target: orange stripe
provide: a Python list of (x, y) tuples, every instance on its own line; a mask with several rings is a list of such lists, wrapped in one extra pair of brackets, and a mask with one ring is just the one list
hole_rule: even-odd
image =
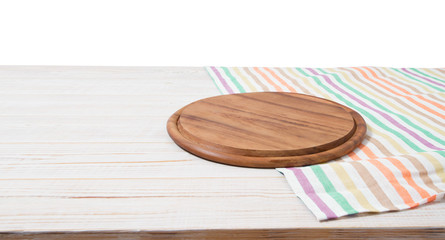
[[(366, 156), (367, 154), (368, 159), (370, 159), (377, 158), (375, 154), (366, 146), (364, 144), (360, 144), (358, 147), (358, 149), (359, 149), (365, 153)], [(355, 152), (351, 152), (347, 155), (354, 160), (362, 160)]]
[(379, 169), (379, 170), (388, 180), (395, 189), (399, 195), (407, 205), (411, 208), (413, 208), (419, 205), (419, 204), (414, 202), (408, 191), (399, 183), (394, 175), (391, 171), (390, 169), (389, 169), (380, 162), (376, 160), (370, 160), (368, 161)]
[(437, 195), (432, 195), (434, 196), (429, 197), (427, 200), (428, 203), (436, 200)]
[(355, 152), (351, 152), (347, 155), (353, 160), (360, 160), (360, 158)]
[[(378, 79), (395, 88), (399, 90), (408, 95), (412, 94), (411, 93), (404, 89), (399, 86), (396, 85), (390, 82), (380, 78), (376, 75), (372, 74), (374, 77)], [(361, 69), (357, 67), (353, 67), (353, 69), (355, 69), (359, 71), (366, 77), (367, 77), (366, 73)], [(373, 72), (367, 67), (363, 67), (363, 68), (369, 70), (367, 71)], [(402, 95), (398, 93), (395, 93), (393, 90), (392, 92), (398, 95)]]
[(369, 149), (366, 145), (360, 144), (359, 148), (371, 159), (374, 159), (378, 157), (373, 153), (371, 149)]
[(283, 91), (281, 87), (274, 83), (267, 75), (260, 71), (258, 67), (254, 67), (253, 69), (258, 73), (270, 84), (277, 90), (279, 91)]
[(409, 170), (398, 160), (394, 158), (385, 158), (388, 160), (402, 172), (403, 179), (404, 178), (407, 182), (410, 186), (411, 186), (419, 193), (422, 198), (427, 198), (432, 196), (427, 192), (427, 191), (416, 184)]
[(445, 111), (445, 105), (442, 105), (440, 104), (425, 98), (423, 96), (417, 95), (417, 97), (439, 108), (440, 108), (440, 109)]
[(273, 71), (266, 67), (262, 68), (265, 69), (267, 71), (282, 84), (288, 88), (291, 92), (297, 92), (293, 87), (288, 84), (276, 74)]
[[(441, 114), (438, 112), (418, 102), (412, 98), (408, 96), (400, 94), (394, 91), (382, 84), (368, 77), (368, 76), (363, 70), (356, 67), (352, 68), (355, 69), (359, 71), (366, 79), (371, 81), (375, 83), (381, 87), (392, 93), (405, 98), (411, 102), (424, 109), (431, 113), (432, 113), (440, 117), (445, 119), (445, 115)], [(392, 86), (397, 87), (389, 82), (377, 76), (376, 73), (367, 67), (362, 67), (368, 70), (372, 75), (375, 78), (385, 82)], [(409, 95), (413, 94), (408, 92), (407, 91), (402, 89), (403, 91)]]

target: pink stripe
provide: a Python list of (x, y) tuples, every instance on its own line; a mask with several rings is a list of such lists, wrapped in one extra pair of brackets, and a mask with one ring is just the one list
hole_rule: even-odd
[(322, 200), (315, 192), (312, 186), (305, 175), (304, 174), (301, 169), (295, 168), (287, 168), (290, 170), (294, 172), (294, 174), (302, 187), (307, 196), (313, 201), (322, 212), (326, 215), (328, 219), (337, 218), (337, 216)]
[(329, 84), (339, 91), (353, 100), (364, 107), (372, 110), (379, 114), (390, 122), (395, 126), (407, 133), (416, 139), (424, 145), (432, 149), (441, 151), (443, 149), (432, 144), (427, 140), (423, 138), (400, 123), (389, 115), (384, 112), (377, 109), (369, 105), (360, 99), (351, 94), (345, 90), (341, 88), (336, 84), (325, 74), (320, 74), (313, 69), (307, 67), (308, 71), (309, 71), (315, 75), (323, 77), (326, 81)]
[(410, 74), (419, 78), (421, 78), (431, 83), (438, 85), (442, 87), (445, 87), (445, 85), (442, 84), (434, 81), (428, 78), (421, 76), (409, 71), (405, 68), (402, 68), (402, 70), (409, 74)]
[(231, 89), (227, 83), (221, 75), (216, 68), (212, 66), (211, 68), (214, 72), (224, 87), (230, 94), (234, 93), (232, 89)]

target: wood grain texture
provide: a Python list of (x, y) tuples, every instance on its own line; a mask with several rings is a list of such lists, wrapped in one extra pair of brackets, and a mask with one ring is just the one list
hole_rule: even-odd
[(435, 228), (427, 229), (406, 228), (392, 229), (382, 232), (381, 229), (370, 228), (344, 229), (308, 229), (252, 229), (230, 230), (203, 230), (181, 231), (175, 231), (165, 232), (161, 231), (119, 232), (108, 231), (100, 232), (83, 232), (73, 233), (59, 232), (37, 233), (10, 233), (0, 234), (1, 239), (20, 240), (24, 239), (37, 240), (49, 240), (58, 239), (75, 240), (79, 239), (96, 240), (121, 239), (212, 239), (274, 239), (318, 239), (322, 240), (327, 239), (385, 239), (414, 239), (418, 240), (425, 239), (445, 239), (444, 229), (439, 229)]
[(361, 116), (351, 109), (331, 101), (307, 95), (292, 93), (261, 92), (225, 95), (203, 99), (188, 105), (173, 114), (167, 124), (167, 130), (174, 141), (184, 149), (196, 155), (213, 161), (232, 165), (248, 167), (270, 168), (300, 166), (324, 162), (338, 158), (350, 152), (360, 144), (366, 133), (366, 124)]
[[(293, 193), (282, 175), (275, 170), (234, 167), (205, 161), (182, 150), (169, 138), (164, 124), (174, 111), (194, 101), (220, 94), (203, 68), (87, 67), (0, 66), (0, 231), (12, 234), (3, 236), (25, 239), (33, 234), (49, 232), (66, 233), (73, 238), (85, 236), (83, 231), (94, 231), (90, 238), (139, 238), (147, 235), (134, 235), (137, 231), (170, 233), (174, 234), (186, 230), (202, 236), (240, 230), (248, 230), (245, 236), (267, 236), (268, 232), (279, 231), (285, 237), (303, 231), (311, 236), (328, 231), (341, 231), (343, 237), (362, 229), (360, 235), (393, 233), (399, 228), (413, 228), (406, 233), (415, 236), (424, 236), (432, 231), (443, 235), (445, 202), (430, 203), (411, 210), (379, 214), (368, 214), (320, 223)], [(51, 239), (49, 235), (39, 235), (46, 239)], [(111, 236), (105, 235), (107, 231), (113, 231)]]

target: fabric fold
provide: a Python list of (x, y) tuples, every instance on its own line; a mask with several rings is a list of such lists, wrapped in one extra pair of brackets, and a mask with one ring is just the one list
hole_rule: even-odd
[(368, 212), (383, 212), (409, 209), (433, 201), (440, 201), (444, 198), (445, 186), (445, 69), (361, 67), (339, 68), (299, 68), (237, 67), (206, 67), (207, 71), (222, 94), (264, 91), (275, 91), (296, 92), (329, 99), (349, 107), (360, 113), (367, 122), (368, 130), (364, 141), (357, 149), (347, 155), (336, 160), (323, 164), (294, 168), (279, 168), (294, 192), (319, 220), (333, 219), (344, 216)]

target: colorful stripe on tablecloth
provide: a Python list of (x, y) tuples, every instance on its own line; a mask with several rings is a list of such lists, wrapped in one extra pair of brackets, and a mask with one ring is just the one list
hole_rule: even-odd
[(295, 92), (312, 95), (332, 100), (354, 109), (364, 117), (367, 123), (368, 131), (364, 141), (357, 149), (345, 156), (325, 164), (294, 168), (281, 168), (277, 170), (283, 173), (295, 193), (315, 215), (320, 220), (330, 219), (348, 215), (366, 212), (381, 212), (413, 208), (432, 201), (438, 201), (444, 198), (445, 182), (445, 69), (361, 67), (339, 68), (278, 68), (256, 67), (206, 67), (208, 72), (222, 94), (264, 91), (274, 91)]

